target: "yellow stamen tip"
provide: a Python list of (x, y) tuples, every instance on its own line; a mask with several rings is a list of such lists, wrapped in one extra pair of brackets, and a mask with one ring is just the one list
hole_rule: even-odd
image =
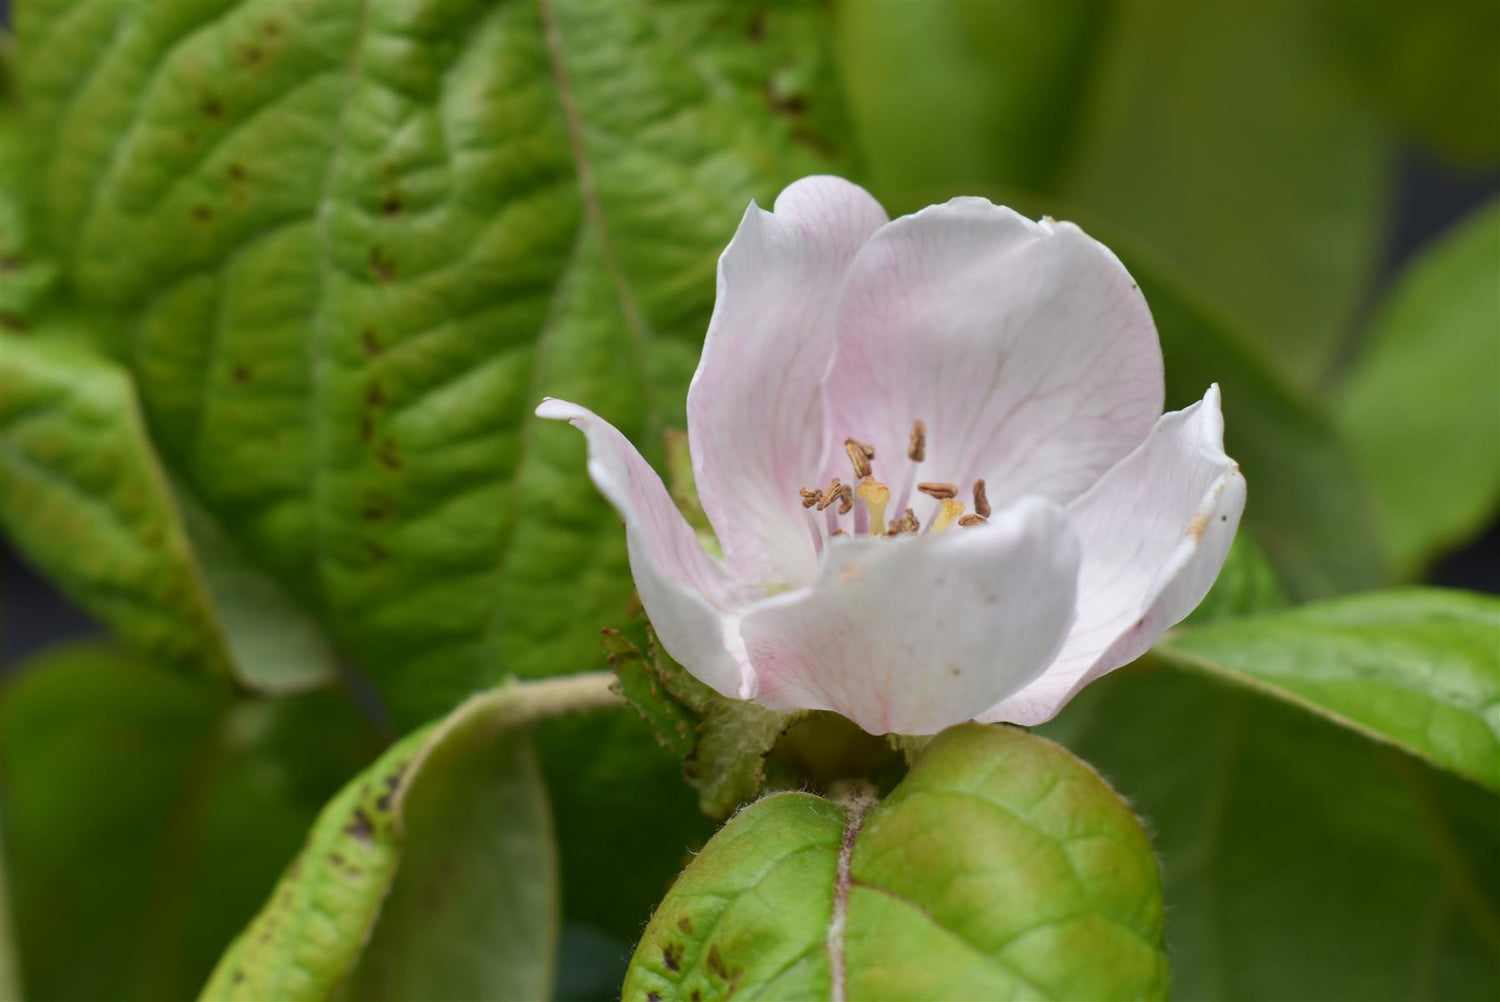
[(945, 498), (940, 501), (940, 510), (931, 526), (931, 532), (937, 532), (942, 531), (963, 515), (965, 505), (955, 498)]
[(885, 525), (885, 511), (890, 501), (890, 489), (872, 476), (866, 476), (860, 483), (856, 493), (866, 504), (869, 516), (869, 531), (871, 535), (881, 535)]

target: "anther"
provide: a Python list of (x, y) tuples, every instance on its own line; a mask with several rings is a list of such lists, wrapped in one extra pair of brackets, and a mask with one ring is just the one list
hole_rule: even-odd
[(954, 484), (941, 482), (921, 482), (916, 486), (919, 492), (940, 500), (956, 498), (957, 488)]
[(835, 476), (823, 493), (820, 499), (816, 503), (817, 510), (823, 511), (842, 497), (840, 479)]
[(925, 455), (925, 426), (922, 421), (918, 420), (912, 424), (908, 453), (909, 459), (918, 462), (924, 461)]
[(805, 488), (801, 488), (799, 492), (802, 499), (802, 504), (804, 508), (811, 508), (820, 502), (822, 498), (821, 492)]
[(845, 448), (854, 470), (856, 477), (862, 478), (871, 475), (872, 471), (870, 460), (874, 458), (875, 452), (874, 447), (849, 437), (845, 442)]
[(968, 514), (961, 516), (958, 520), (958, 526), (966, 528), (976, 527), (987, 524), (987, 518), (978, 514)]
[(880, 535), (885, 524), (885, 511), (890, 499), (890, 492), (887, 486), (870, 476), (863, 478), (856, 492), (865, 503), (868, 509), (870, 535)]
[(893, 519), (889, 524), (887, 534), (893, 536), (903, 534), (916, 534), (920, 529), (920, 524), (912, 509), (907, 508), (900, 519)]
[(848, 534), (844, 529), (840, 528), (836, 528), (830, 533), (830, 537), (847, 536)]
[(981, 478), (975, 481), (973, 488), (973, 500), (975, 512), (979, 515), (987, 519), (992, 512), (987, 498), (985, 480)]
[(930, 532), (939, 532), (945, 530), (956, 520), (964, 514), (964, 504), (953, 497), (941, 499), (940, 510), (930, 528)]
[(851, 487), (846, 484), (841, 484), (839, 491), (841, 502), (838, 512), (840, 515), (849, 513), (853, 507), (853, 493)]

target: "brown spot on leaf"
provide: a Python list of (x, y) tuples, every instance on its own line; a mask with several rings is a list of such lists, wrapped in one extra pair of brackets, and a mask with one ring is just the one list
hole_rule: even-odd
[(366, 406), (371, 409), (378, 409), (384, 406), (386, 402), (379, 382), (372, 382), (367, 386), (366, 393)]
[(690, 1002), (701, 1002), (702, 996), (700, 990), (695, 988), (690, 994)]
[(371, 561), (375, 563), (384, 563), (388, 558), (388, 553), (385, 548), (378, 543), (371, 541), (366, 541), (366, 549)]
[(807, 109), (805, 98), (800, 94), (783, 92), (772, 82), (768, 81), (764, 88), (766, 103), (773, 113), (791, 116), (799, 116), (805, 113)]
[(377, 246), (371, 248), (368, 260), (368, 267), (370, 272), (375, 279), (383, 283), (389, 283), (395, 280), (397, 271), (397, 263), (393, 256), (386, 252), (383, 248)]
[(393, 506), (389, 499), (379, 496), (366, 497), (362, 510), (362, 518), (368, 522), (379, 522), (389, 517), (393, 510)]
[(680, 918), (676, 924), (678, 929), (687, 935), (693, 934), (693, 925), (689, 917), (685, 915)]
[(207, 223), (213, 220), (213, 211), (206, 205), (199, 205), (194, 207), (192, 211), (192, 218), (199, 223)]
[(373, 842), (375, 830), (372, 821), (366, 812), (361, 808), (356, 808), (354, 815), (350, 822), (344, 827), (343, 831), (356, 840), (368, 844)]
[(0, 328), (16, 332), (26, 331), (29, 327), (26, 321), (18, 315), (7, 311), (0, 311)]
[(647, 1002), (660, 1002), (661, 998), (661, 995), (655, 991), (651, 991), (646, 994)]
[(404, 203), (400, 194), (396, 192), (391, 192), (382, 200), (381, 207), (382, 212), (387, 216), (398, 216), (404, 211)]
[(265, 58), (265, 51), (256, 45), (248, 45), (241, 50), (240, 57), (243, 63), (248, 66), (255, 66), (264, 62)]
[(394, 441), (386, 438), (378, 454), (379, 462), (388, 469), (394, 471), (399, 470), (404, 466)]
[(361, 333), (362, 344), (367, 355), (372, 358), (378, 356), (383, 349), (375, 331), (369, 327), (365, 327)]
[(664, 947), (662, 952), (663, 964), (669, 972), (679, 972), (684, 951), (682, 944), (669, 944)]
[(242, 164), (236, 162), (230, 164), (227, 168), (227, 174), (231, 181), (240, 182), (246, 180), (247, 176), (246, 170)]
[(222, 120), (225, 116), (225, 110), (221, 101), (215, 95), (204, 95), (200, 102), (200, 109), (203, 114), (214, 120)]
[(766, 25), (766, 13), (764, 8), (757, 8), (752, 15), (746, 26), (746, 34), (749, 41), (754, 44), (758, 45), (764, 42)]
[(282, 27), (278, 21), (271, 19), (267, 19), (262, 25), (262, 33), (267, 37), (272, 38), (279, 37), (282, 32)]
[(20, 271), (25, 265), (24, 259), (19, 255), (12, 254), (4, 257), (0, 257), (0, 273), (12, 273)]
[(242, 385), (251, 381), (253, 374), (249, 367), (243, 364), (236, 364), (231, 370), (231, 376), (234, 382)]

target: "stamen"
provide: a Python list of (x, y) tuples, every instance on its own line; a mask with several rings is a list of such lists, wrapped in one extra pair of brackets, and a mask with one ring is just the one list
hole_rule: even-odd
[(856, 493), (866, 504), (869, 514), (869, 531), (871, 535), (880, 535), (885, 522), (885, 511), (890, 499), (890, 491), (885, 485), (871, 476), (867, 476), (862, 480)]
[(987, 519), (992, 512), (987, 498), (985, 480), (981, 478), (975, 481), (973, 488), (973, 496), (974, 508), (977, 514)]
[(919, 492), (940, 500), (955, 498), (957, 493), (957, 488), (954, 484), (941, 482), (921, 482), (916, 487)]
[(920, 529), (920, 524), (911, 508), (907, 508), (902, 518), (890, 521), (887, 534), (893, 536), (903, 534), (916, 534)]
[(841, 484), (839, 478), (834, 477), (816, 505), (818, 511), (823, 511), (841, 497)]
[(845, 449), (853, 467), (856, 477), (863, 478), (871, 475), (872, 471), (870, 460), (874, 458), (875, 452), (874, 447), (849, 437), (845, 442)]
[(840, 528), (836, 528), (830, 534), (832, 537), (845, 536), (849, 535), (844, 529)]
[(822, 498), (821, 492), (805, 488), (801, 488), (799, 492), (802, 499), (802, 504), (804, 508), (811, 508), (820, 502)]
[(840, 488), (839, 494), (841, 503), (837, 513), (841, 515), (846, 514), (852, 510), (853, 506), (853, 493), (851, 487), (844, 483)]
[(908, 456), (912, 461), (921, 462), (925, 457), (925, 424), (918, 419), (913, 424), (911, 429)]
[(966, 528), (976, 527), (987, 524), (987, 518), (981, 515), (975, 514), (967, 514), (962, 516), (958, 520), (958, 526)]
[(930, 532), (941, 532), (947, 528), (964, 513), (964, 506), (962, 502), (950, 497), (941, 500), (941, 508), (930, 528)]

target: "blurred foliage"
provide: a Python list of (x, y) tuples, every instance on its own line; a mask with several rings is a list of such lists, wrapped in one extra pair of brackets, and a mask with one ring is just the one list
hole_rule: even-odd
[[(1230, 448), (1251, 485), (1245, 538), (1196, 623), (1226, 641), (1216, 679), (1278, 669), (1229, 661), (1267, 637), (1232, 617), (1408, 578), (1480, 529), (1500, 502), (1495, 386), (1500, 346), (1500, 218), (1494, 205), (1454, 228), (1377, 297), (1404, 150), (1486, 177), (1500, 164), (1500, 6), (1482, 1), (1164, 4), (1122, 0), (616, 3), (412, 0), (361, 6), (258, 0), (18, 0), (16, 49), (0, 45), (0, 522), (15, 545), (132, 649), (67, 648), (21, 668), (0, 695), (0, 820), (23, 977), (34, 999), (185, 997), (266, 897), (322, 802), (376, 758), (377, 740), (341, 689), (273, 701), (229, 689), (292, 689), (340, 674), (404, 732), (507, 676), (537, 677), (603, 666), (597, 631), (633, 619), (622, 533), (587, 481), (578, 437), (529, 415), (544, 392), (588, 403), (662, 462), (714, 299), (714, 260), (746, 206), (806, 172), (847, 172), (897, 212), (971, 193), (1077, 221), (1120, 254), (1144, 289), (1162, 332), (1171, 407), (1222, 383)], [(1157, 664), (1092, 689), (1051, 728), (1111, 777), (1155, 824), (1166, 875), (1176, 992), (1185, 998), (1473, 997), (1493, 988), (1497, 945), (1494, 801), (1473, 787), (1270, 696)], [(601, 954), (627, 949), (674, 875), (711, 831), (675, 761), (628, 710), (544, 723), (537, 740), (557, 827), (565, 929)], [(1408, 698), (1389, 690), (1342, 717), (1376, 730), (1414, 726)], [(1446, 698), (1441, 645), (1422, 633), (1410, 663), (1436, 658), (1414, 701)], [(1282, 696), (1317, 700), (1304, 686), (1321, 653), (1275, 680)]]
[(188, 678), (102, 645), (88, 644), (57, 649), (19, 667), (0, 690), (0, 771), (6, 852), (22, 972), (31, 999), (170, 999), (194, 996), (223, 948), (259, 908), (279, 872), (293, 856), (320, 806), (377, 747), (374, 735), (349, 703), (332, 692), (272, 701), (236, 699), (206, 680)]
[(1336, 415), (1353, 444), (1373, 490), (1382, 538), (1393, 565), (1404, 576), (1416, 575), (1432, 557), (1471, 538), (1495, 516), (1500, 490), (1500, 421), (1497, 389), (1500, 355), (1500, 202), (1493, 202), (1427, 248), (1399, 278), (1373, 318), (1368, 345), (1345, 374), (1335, 399)]

